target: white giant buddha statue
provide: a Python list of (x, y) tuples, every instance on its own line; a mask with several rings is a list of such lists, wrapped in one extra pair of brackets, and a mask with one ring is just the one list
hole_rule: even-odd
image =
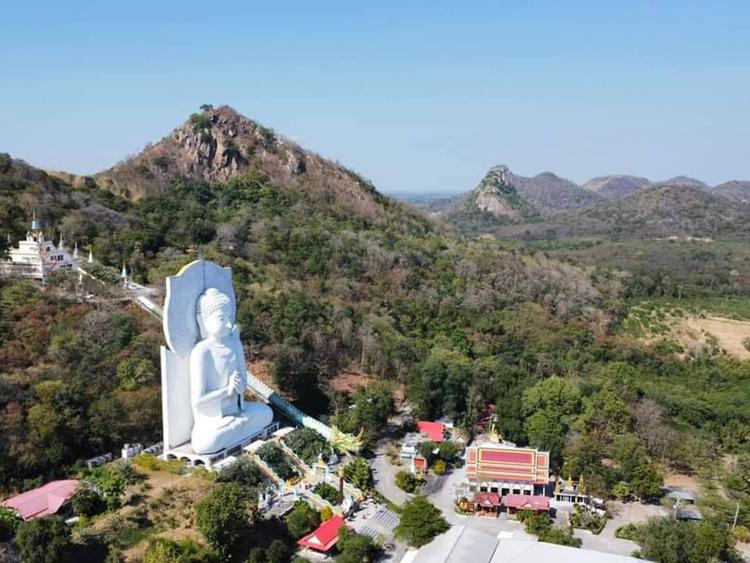
[(177, 275), (167, 278), (167, 292), (163, 315), (167, 346), (162, 348), (162, 394), (165, 455), (179, 457), (208, 456), (209, 460), (222, 450), (237, 448), (265, 430), (273, 422), (273, 411), (265, 403), (244, 401), (243, 395), (247, 387), (248, 374), (238, 328), (235, 324), (236, 305), (230, 270), (208, 261), (198, 260), (184, 267)]
[(250, 432), (258, 428), (264, 428), (272, 422), (272, 410), (263, 403), (242, 401), (247, 384), (247, 375), (243, 350), (239, 338), (238, 330), (233, 318), (230, 298), (215, 288), (209, 288), (197, 300), (197, 320), (202, 339), (195, 345), (190, 355), (190, 380), (193, 421), (191, 440), (193, 451), (200, 454), (212, 453), (235, 444)]

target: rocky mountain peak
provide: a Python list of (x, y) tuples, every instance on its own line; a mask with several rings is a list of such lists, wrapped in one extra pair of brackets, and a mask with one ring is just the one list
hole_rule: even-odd
[(142, 152), (97, 175), (96, 180), (99, 185), (119, 195), (135, 200), (149, 194), (169, 189), (175, 178), (216, 182), (226, 182), (243, 174), (261, 173), (274, 184), (300, 190), (325, 192), (328, 198), (371, 220), (381, 216), (386, 199), (377, 192), (371, 184), (355, 173), (300, 146), (225, 105), (216, 107), (205, 105), (159, 142), (147, 145)]

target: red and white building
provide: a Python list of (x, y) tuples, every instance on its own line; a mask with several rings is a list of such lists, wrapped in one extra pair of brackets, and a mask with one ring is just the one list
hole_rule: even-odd
[(466, 450), (466, 463), (467, 479), (474, 490), (481, 491), (495, 492), (505, 496), (515, 494), (531, 495), (544, 494), (549, 481), (549, 453), (532, 448), (515, 447), (512, 443), (485, 441), (472, 444)]
[(341, 528), (345, 527), (345, 522), (343, 517), (336, 515), (323, 523), (314, 531), (298, 540), (298, 545), (321, 553), (328, 553), (338, 541), (338, 534)]

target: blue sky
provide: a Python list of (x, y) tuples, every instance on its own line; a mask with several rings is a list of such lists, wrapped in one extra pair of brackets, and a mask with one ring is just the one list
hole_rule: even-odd
[(227, 104), (311, 149), (361, 172), (385, 192), (457, 192), (472, 188), (490, 166), (503, 162), (522, 175), (550, 170), (579, 182), (604, 173), (632, 173), (659, 180), (682, 173), (713, 183), (750, 176), (750, 2), (631, 1), (553, 2), (253, 2), (29, 1), (4, 3), (0, 15), (0, 150), (39, 166), (86, 174), (99, 171), (167, 134), (202, 103)]

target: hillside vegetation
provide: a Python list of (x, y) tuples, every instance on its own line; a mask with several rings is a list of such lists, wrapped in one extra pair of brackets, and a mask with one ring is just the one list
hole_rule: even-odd
[[(488, 402), (499, 405), (499, 431), (509, 440), (551, 451), (552, 470), (577, 477), (584, 473), (589, 489), (598, 495), (657, 499), (664, 470), (730, 477), (727, 491), (741, 502), (740, 524), (750, 524), (750, 497), (738, 486), (744, 470), (717, 466), (722, 455), (750, 453), (750, 364), (718, 354), (697, 354), (688, 361), (669, 347), (646, 347), (619, 329), (631, 298), (681, 290), (650, 270), (639, 280), (613, 265), (597, 268), (562, 253), (554, 237), (531, 244), (463, 236), (382, 195), (356, 174), (299, 149), (301, 167), (280, 168), (287, 144), (239, 148), (248, 165), (223, 156), (229, 138), (240, 139), (252, 121), (208, 107), (160, 143), (93, 180), (77, 179), (75, 186), (4, 157), (0, 196), (16, 203), (7, 217), (12, 233), (22, 234), (34, 205), (48, 231), (62, 230), (67, 240), (92, 245), (100, 262), (117, 267), (126, 261), (136, 280), (161, 288), (165, 277), (200, 255), (232, 268), (239, 301), (238, 318), (249, 360), (266, 360), (275, 385), (309, 412), (340, 421), (374, 439), (393, 403), (391, 387), (402, 387), (416, 417), (448, 417), (472, 433)], [(157, 416), (141, 393), (158, 402), (154, 358), (159, 338), (154, 323), (119, 303), (114, 289), (89, 300), (74, 298), (73, 281), (62, 277), (41, 290), (20, 282), (2, 282), (0, 408), (7, 431), (1, 443), (2, 488), (22, 487), (24, 479), (62, 474), (81, 456), (159, 433)], [(637, 234), (658, 215), (675, 225), (713, 232), (740, 225), (740, 210), (728, 211), (710, 193), (653, 188), (605, 205), (622, 205), (618, 222)], [(537, 217), (498, 168), (483, 188), (521, 217)], [(344, 370), (360, 372), (379, 382), (349, 394), (334, 392), (331, 382)], [(162, 175), (144, 179), (142, 172), (160, 155), (175, 159)], [(588, 207), (580, 212), (593, 225), (606, 219)], [(725, 521), (733, 517), (722, 504), (715, 513)]]

